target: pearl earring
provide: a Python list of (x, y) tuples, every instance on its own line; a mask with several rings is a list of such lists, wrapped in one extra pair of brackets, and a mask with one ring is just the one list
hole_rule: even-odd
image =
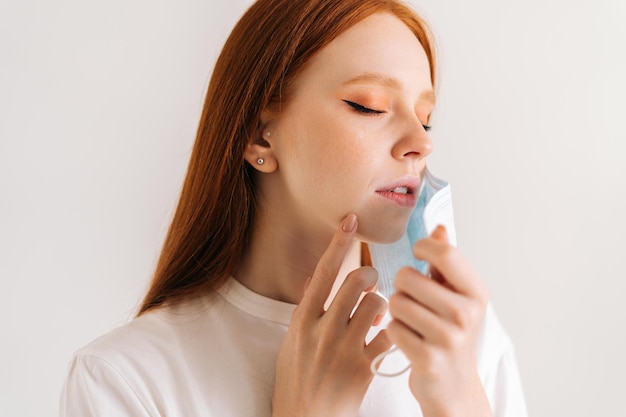
[(267, 137), (270, 137), (271, 136), (271, 132), (269, 131), (267, 131), (266, 134)]
[(257, 162), (258, 165), (262, 165), (264, 163), (264, 159), (260, 157), (259, 157), (256, 162)]

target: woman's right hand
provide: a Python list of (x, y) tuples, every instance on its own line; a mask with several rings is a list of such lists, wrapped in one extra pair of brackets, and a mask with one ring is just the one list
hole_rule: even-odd
[[(377, 281), (377, 273), (372, 267), (363, 267), (353, 271), (349, 274), (328, 309), (323, 309), (340, 268), (356, 233), (357, 223), (355, 214), (350, 214), (342, 221), (329, 246), (320, 259), (304, 293), (302, 300), (295, 310), (286, 337), (277, 357), (276, 376), (272, 405), (274, 417), (332, 416), (339, 417), (356, 415), (373, 376), (370, 371), (370, 364), (376, 356), (391, 346), (385, 331), (381, 331), (368, 345), (365, 341), (365, 337), (378, 316), (386, 310), (386, 301), (371, 290)], [(364, 291), (368, 292), (358, 304), (359, 300)]]

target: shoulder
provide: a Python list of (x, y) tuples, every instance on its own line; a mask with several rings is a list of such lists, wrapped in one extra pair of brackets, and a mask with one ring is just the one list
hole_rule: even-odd
[(75, 352), (74, 356), (96, 358), (118, 367), (126, 365), (136, 365), (159, 357), (175, 355), (182, 339), (188, 339), (199, 331), (199, 327), (206, 323), (206, 314), (211, 307), (206, 298), (198, 298), (173, 307), (165, 307), (149, 311), (127, 323), (106, 333)]
[[(137, 319), (107, 333), (75, 352), (71, 360), (61, 396), (61, 416), (67, 417), (80, 416), (101, 416), (111, 411), (120, 416), (146, 416), (155, 415), (148, 411), (151, 407), (147, 396), (140, 389), (141, 385), (137, 383), (143, 372), (140, 351), (151, 345), (150, 339), (154, 339), (164, 330), (163, 326), (149, 324), (152, 320), (148, 317)], [(150, 330), (152, 326), (159, 331)]]
[(165, 394), (173, 390), (177, 384), (184, 384), (185, 348), (196, 335), (202, 333), (200, 326), (207, 322), (205, 318), (208, 304), (199, 299), (174, 308), (164, 308), (148, 312), (126, 324), (110, 331), (75, 352), (72, 358), (61, 396), (61, 416), (94, 416), (99, 415), (142, 416), (159, 415), (159, 410), (169, 406), (169, 397)]
[(163, 312), (159, 311), (150, 312), (108, 332), (94, 340), (74, 353), (74, 358), (96, 358), (106, 363), (117, 364), (135, 358), (139, 359), (145, 354), (163, 349), (167, 345), (170, 334), (173, 330), (171, 324), (165, 318)]
[[(100, 381), (100, 385), (107, 381), (119, 385), (128, 385), (132, 387), (134, 383), (145, 378), (154, 363), (161, 363), (165, 356), (171, 356), (174, 352), (176, 330), (164, 311), (154, 311), (138, 317), (127, 323), (104, 334), (78, 350), (73, 355), (68, 376), (68, 380), (92, 378), (96, 382)], [(159, 356), (162, 361), (155, 361)]]

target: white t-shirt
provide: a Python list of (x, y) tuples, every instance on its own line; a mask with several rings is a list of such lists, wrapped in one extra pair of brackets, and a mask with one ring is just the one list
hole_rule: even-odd
[[(168, 416), (265, 417), (270, 416), (277, 353), (285, 336), (295, 305), (273, 300), (253, 292), (231, 278), (217, 294), (193, 300), (174, 307), (160, 308), (145, 314), (95, 340), (74, 355), (61, 397), (61, 417), (113, 416), (118, 417)], [(512, 344), (489, 307), (479, 345), (478, 368), (495, 417), (523, 417), (527, 416)], [(360, 409), (359, 417), (417, 417), (422, 415), (419, 406), (408, 389), (408, 372), (396, 378), (374, 377)], [(403, 369), (407, 359), (398, 352), (385, 358), (382, 367), (389, 372)], [(372, 328), (371, 336), (378, 332), (380, 328)]]

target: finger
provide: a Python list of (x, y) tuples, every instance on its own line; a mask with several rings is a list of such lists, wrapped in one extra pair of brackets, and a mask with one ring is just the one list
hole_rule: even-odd
[(324, 304), (329, 295), (336, 278), (337, 274), (350, 247), (357, 229), (357, 220), (355, 215), (350, 213), (342, 222), (335, 233), (328, 247), (321, 257), (312, 276), (308, 287), (300, 304), (301, 310), (321, 315), (324, 311)]
[(427, 262), (442, 275), (443, 279), (456, 291), (474, 298), (482, 299), (486, 297), (486, 291), (482, 282), (471, 266), (454, 247), (431, 236), (417, 241), (413, 248), (413, 253), (416, 258)]
[(406, 295), (443, 318), (449, 320), (453, 320), (457, 315), (458, 307), (466, 296), (457, 293), (449, 288), (425, 276), (418, 271), (410, 267), (406, 267), (398, 271), (394, 282), (397, 294), (406, 294)]
[(359, 304), (352, 317), (349, 323), (348, 333), (352, 335), (359, 340), (364, 340), (367, 334), (374, 323), (378, 315), (383, 314), (387, 308), (387, 303), (385, 299), (376, 293), (370, 292), (365, 295)]
[[(392, 343), (388, 335), (387, 330), (383, 329), (366, 345), (364, 351), (370, 362), (383, 352), (384, 352), (390, 349), (392, 345)], [(377, 369), (380, 364), (382, 361), (377, 365)]]
[[(377, 314), (373, 321), (372, 326), (377, 326), (381, 324), (388, 310), (388, 303), (385, 299), (385, 305), (384, 309)], [(380, 296), (379, 292), (377, 294)]]
[(361, 267), (349, 273), (339, 289), (327, 311), (327, 315), (329, 319), (341, 323), (347, 324), (359, 300), (364, 294), (369, 289), (373, 288), (378, 278), (378, 273), (373, 267)]
[(454, 330), (449, 322), (446, 321), (432, 311), (412, 299), (401, 293), (396, 293), (391, 297), (389, 307), (390, 313), (394, 319), (402, 323), (416, 334), (421, 336), (425, 341), (435, 344), (442, 344), (448, 339), (447, 334), (451, 334)]
[[(446, 227), (442, 225), (438, 225), (431, 234), (432, 238), (441, 242), (445, 243), (449, 243)], [(429, 274), (432, 279), (437, 282), (449, 288), (451, 287), (445, 280), (443, 276), (437, 269), (430, 265), (429, 270)]]
[(399, 348), (407, 357), (412, 363), (419, 359), (427, 344), (422, 337), (409, 328), (403, 323), (397, 320), (392, 320), (387, 327), (387, 333), (389, 340)]

